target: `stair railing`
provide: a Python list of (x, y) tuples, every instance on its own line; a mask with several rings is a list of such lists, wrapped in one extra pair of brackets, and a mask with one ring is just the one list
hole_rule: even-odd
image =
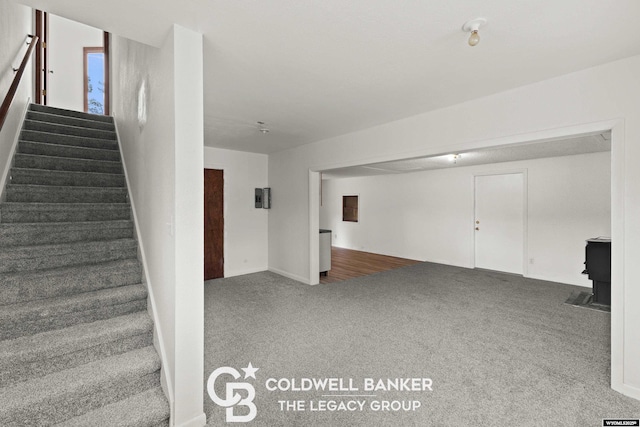
[(14, 98), (25, 70), (28, 62), (33, 51), (39, 40), (39, 36), (28, 35), (31, 41), (20, 65), (16, 70), (14, 67), (14, 72), (16, 72), (11, 85), (0, 108), (0, 131), (3, 126), (9, 111), (9, 109)]

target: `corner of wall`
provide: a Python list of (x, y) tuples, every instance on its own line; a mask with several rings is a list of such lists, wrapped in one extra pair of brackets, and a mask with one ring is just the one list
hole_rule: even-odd
[[(124, 156), (122, 156), (123, 167), (127, 189), (127, 196), (130, 202), (134, 226), (135, 237), (138, 244), (138, 258), (142, 265), (143, 274), (142, 283), (147, 290), (148, 295), (147, 300), (147, 310), (154, 323), (153, 338), (154, 347), (160, 356), (161, 360), (161, 383), (163, 390), (169, 401), (170, 407), (173, 408), (175, 400), (171, 366), (168, 361), (161, 324), (156, 307), (156, 298), (155, 298), (149, 275), (149, 270), (142, 237), (140, 231), (139, 223), (134, 200), (131, 193), (131, 184), (129, 179), (129, 175)], [(116, 135), (120, 152), (123, 152), (122, 145), (117, 122), (114, 120)]]

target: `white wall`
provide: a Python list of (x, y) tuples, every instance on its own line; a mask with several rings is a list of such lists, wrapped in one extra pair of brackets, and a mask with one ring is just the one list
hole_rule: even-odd
[(612, 309), (612, 384), (615, 389), (640, 399), (640, 329), (634, 326), (640, 324), (640, 271), (634, 267), (640, 256), (640, 115), (640, 55), (453, 106), (274, 154), (269, 157), (269, 182), (278, 198), (269, 216), (269, 268), (311, 283), (317, 280), (310, 262), (318, 244), (318, 218), (317, 177), (311, 171), (413, 157), (433, 155), (596, 131), (612, 128)]
[[(0, 1), (0, 103), (3, 101), (12, 83), (14, 76), (13, 68), (18, 68), (24, 56), (27, 49), (26, 43), (28, 34), (32, 34), (32, 12), (30, 8), (5, 1)], [(22, 78), (8, 115), (0, 133), (0, 166), (1, 186), (0, 191), (4, 192), (4, 185), (10, 160), (12, 148), (16, 140), (16, 135), (22, 124), (23, 114), (27, 106), (27, 101), (32, 97), (33, 77), (34, 51)]]
[(203, 425), (206, 420), (203, 409), (204, 357), (204, 175), (203, 155), (204, 135), (204, 114), (203, 35), (175, 24), (173, 29), (174, 45), (174, 80), (175, 102), (174, 109), (176, 130), (175, 135), (175, 206), (175, 260), (176, 270), (174, 295), (176, 316), (175, 335), (176, 352), (175, 391), (176, 400), (174, 418), (176, 425), (192, 426)]
[(254, 208), (254, 189), (268, 187), (268, 156), (261, 154), (256, 154), (216, 148), (204, 147), (204, 167), (210, 169), (220, 169), (224, 171), (224, 276), (228, 277), (268, 270), (268, 218), (269, 210)]
[[(163, 46), (158, 49), (116, 36), (112, 38), (112, 72), (113, 110), (121, 141), (126, 172), (132, 199), (150, 296), (151, 307), (158, 334), (158, 347), (162, 356), (175, 425), (203, 425), (203, 291), (203, 166), (202, 39), (200, 35), (175, 25), (170, 32)], [(144, 125), (137, 118), (141, 105), (146, 105), (147, 121)], [(138, 96), (143, 85), (146, 93), (146, 103)]]
[[(49, 35), (48, 39), (49, 69), (54, 72), (48, 75), (47, 102), (50, 106), (80, 111), (84, 111), (84, 47), (103, 47), (103, 31), (83, 24), (50, 14), (49, 19)], [(92, 82), (95, 91), (99, 82)]]
[[(539, 279), (590, 287), (591, 283), (581, 272), (583, 268), (585, 238), (611, 235), (610, 153), (600, 153), (466, 167), (461, 167), (395, 175), (323, 180), (323, 205), (320, 209), (320, 228), (332, 229), (334, 246), (412, 259), (455, 265), (470, 268), (474, 268), (474, 175), (489, 173), (503, 173), (526, 170), (528, 178), (528, 225), (526, 258), (535, 260), (526, 266), (525, 276)], [(342, 195), (359, 194), (359, 223), (343, 222), (341, 216)]]

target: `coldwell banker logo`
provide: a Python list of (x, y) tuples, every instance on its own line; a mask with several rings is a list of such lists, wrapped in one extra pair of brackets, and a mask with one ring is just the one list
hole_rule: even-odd
[[(267, 392), (276, 392), (279, 398), (281, 393), (294, 394), (276, 401), (281, 412), (307, 412), (311, 413), (324, 412), (362, 412), (366, 411), (379, 412), (417, 412), (422, 406), (422, 402), (414, 396), (398, 396), (398, 393), (422, 394), (433, 392), (433, 380), (427, 377), (363, 378), (359, 381), (351, 377), (301, 378), (289, 377), (275, 378), (267, 378), (264, 385)], [(259, 370), (250, 364), (245, 368), (241, 368), (244, 373), (244, 377), (233, 367), (219, 367), (209, 377), (207, 383), (208, 394), (214, 403), (226, 409), (226, 422), (249, 422), (255, 419), (258, 409), (253, 402), (256, 396), (255, 388), (251, 383), (241, 380), (256, 379), (255, 371)], [(217, 395), (216, 386), (219, 391), (224, 389), (224, 396)]]
[[(253, 401), (255, 397), (255, 388), (249, 382), (227, 381), (225, 388), (225, 396), (222, 398), (216, 394), (215, 387), (216, 380), (222, 376), (230, 376), (235, 380), (239, 379), (241, 375), (236, 369), (229, 367), (220, 367), (213, 371), (207, 382), (207, 390), (210, 397), (214, 403), (222, 407), (226, 408), (226, 422), (250, 422), (257, 416), (257, 409)], [(260, 368), (254, 368), (250, 362), (246, 368), (241, 368), (244, 373), (244, 379), (252, 378), (256, 379), (255, 372)], [(248, 408), (248, 414), (242, 415), (237, 415), (234, 410), (239, 407), (244, 407)], [(247, 397), (242, 397), (245, 393)], [(243, 391), (242, 395), (239, 391)]]

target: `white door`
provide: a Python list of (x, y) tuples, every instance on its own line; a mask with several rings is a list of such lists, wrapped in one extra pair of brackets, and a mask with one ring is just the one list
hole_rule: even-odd
[(475, 176), (475, 267), (517, 274), (523, 274), (524, 228), (524, 177), (522, 173), (511, 174)]
[[(49, 106), (81, 111), (85, 111), (85, 92), (91, 92), (97, 94), (104, 91), (104, 71), (99, 77), (95, 71), (95, 51), (85, 51), (84, 48), (92, 48), (103, 47), (103, 31), (74, 21), (51, 14), (49, 14), (49, 30), (47, 51), (49, 56), (49, 69), (47, 89), (47, 102)], [(85, 75), (94, 78), (87, 87), (85, 83)]]

